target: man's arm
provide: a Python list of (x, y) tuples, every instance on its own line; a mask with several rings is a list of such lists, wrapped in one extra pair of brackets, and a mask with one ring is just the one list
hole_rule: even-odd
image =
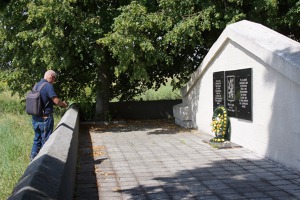
[(57, 97), (53, 97), (52, 100), (54, 104), (64, 108), (68, 107), (68, 104), (64, 101), (62, 101), (58, 98)]

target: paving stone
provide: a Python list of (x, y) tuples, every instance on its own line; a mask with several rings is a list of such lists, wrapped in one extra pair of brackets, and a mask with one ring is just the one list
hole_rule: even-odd
[(200, 200), (220, 200), (220, 198), (216, 196), (205, 196), (199, 195), (201, 196), (196, 196), (195, 199)]
[(232, 200), (237, 199), (244, 199), (246, 198), (241, 195), (237, 193), (230, 193), (226, 194), (222, 193), (221, 195), (220, 193), (220, 197), (223, 199), (228, 199)]
[[(155, 122), (147, 121), (145, 122), (132, 122), (126, 124), (101, 127), (101, 132), (91, 132), (85, 137), (80, 136), (79, 155), (78, 161), (79, 167), (77, 171), (77, 186), (74, 199), (79, 200), (87, 199), (116, 200), (136, 199), (143, 200), (168, 199), (172, 200), (195, 199), (215, 200), (224, 199), (300, 199), (300, 179), (299, 173), (277, 163), (262, 158), (254, 153), (243, 148), (227, 149), (215, 149), (202, 141), (211, 137), (193, 130), (176, 127), (171, 130), (172, 134), (163, 134), (171, 131), (167, 129), (175, 125), (169, 122), (156, 124)], [(96, 156), (92, 150), (101, 147), (101, 155)]]
[(293, 198), (291, 197), (293, 196), (288, 193), (284, 191), (268, 191), (265, 193), (272, 197), (276, 199), (288, 199)]
[(268, 195), (262, 192), (258, 192), (256, 191), (254, 192), (249, 192), (241, 193), (245, 198), (250, 199), (259, 199), (266, 198), (270, 198)]

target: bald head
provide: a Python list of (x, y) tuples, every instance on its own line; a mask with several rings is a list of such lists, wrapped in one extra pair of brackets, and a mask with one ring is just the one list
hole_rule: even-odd
[(48, 77), (55, 76), (56, 78), (56, 74), (53, 70), (50, 70), (46, 71), (44, 75), (44, 79), (47, 79)]
[(46, 71), (44, 75), (44, 80), (45, 78), (48, 82), (53, 84), (57, 76), (57, 75), (53, 70), (50, 70)]

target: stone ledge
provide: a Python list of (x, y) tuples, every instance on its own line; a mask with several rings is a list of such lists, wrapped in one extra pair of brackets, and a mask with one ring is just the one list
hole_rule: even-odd
[(60, 199), (69, 200), (73, 199), (75, 183), (77, 157), (78, 145), (79, 123), (79, 119), (78, 110), (73, 106), (68, 109), (62, 118), (57, 127), (34, 160), (29, 165), (15, 187), (11, 195), (8, 199), (10, 200), (33, 199), (39, 199), (43, 200), (52, 199)]

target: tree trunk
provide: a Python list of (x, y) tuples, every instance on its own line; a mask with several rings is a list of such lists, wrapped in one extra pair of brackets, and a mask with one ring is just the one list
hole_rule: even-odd
[(109, 89), (110, 85), (109, 76), (109, 68), (107, 63), (104, 63), (104, 65), (98, 67), (98, 75), (96, 97), (96, 104), (95, 121), (100, 121), (109, 120), (107, 119), (109, 112)]

